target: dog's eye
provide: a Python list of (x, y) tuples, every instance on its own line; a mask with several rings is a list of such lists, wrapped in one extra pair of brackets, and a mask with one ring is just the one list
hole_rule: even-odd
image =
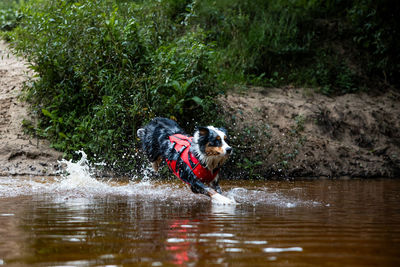
[(222, 137), (218, 136), (217, 135), (216, 140), (221, 140), (221, 138)]

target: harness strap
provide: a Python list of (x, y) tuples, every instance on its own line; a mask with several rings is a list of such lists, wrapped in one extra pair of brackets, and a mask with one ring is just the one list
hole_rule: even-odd
[(192, 159), (192, 157), (194, 157), (190, 151), (189, 150), (188, 156), (188, 160), (190, 164), (190, 166), (192, 170), (194, 169), (199, 165), (200, 161), (199, 161), (195, 164)]

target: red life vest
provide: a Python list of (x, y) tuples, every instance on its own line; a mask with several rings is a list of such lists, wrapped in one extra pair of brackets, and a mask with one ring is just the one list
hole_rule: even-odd
[[(218, 173), (218, 169), (214, 172), (212, 172), (201, 165), (199, 161), (190, 151), (191, 142), (193, 137), (189, 137), (181, 134), (176, 134), (169, 137), (170, 142), (175, 144), (174, 146), (175, 150), (179, 153), (181, 158), (188, 166), (199, 180), (204, 183), (209, 183), (214, 180)], [(177, 160), (170, 160), (166, 159), (167, 164), (173, 173), (179, 178), (185, 182), (180, 176), (179, 171), (177, 168)]]

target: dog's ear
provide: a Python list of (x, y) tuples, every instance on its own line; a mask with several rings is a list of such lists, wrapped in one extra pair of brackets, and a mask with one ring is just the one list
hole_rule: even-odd
[(200, 136), (204, 136), (204, 137), (209, 135), (209, 129), (206, 127), (199, 126), (199, 127), (196, 128), (196, 129), (199, 133)]

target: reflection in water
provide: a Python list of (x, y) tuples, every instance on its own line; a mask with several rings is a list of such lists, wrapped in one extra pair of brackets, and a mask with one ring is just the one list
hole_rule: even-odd
[(400, 180), (379, 180), (268, 182), (224, 182), (223, 187), (240, 205), (212, 205), (206, 197), (195, 195), (178, 183), (140, 182), (119, 183), (111, 181), (94, 181), (90, 176), (77, 179), (45, 180), (0, 178), (0, 265), (31, 266), (102, 265), (189, 266), (193, 265), (204, 266), (213, 265), (232, 266), (264, 266), (270, 262), (277, 266), (400, 266), (400, 205)]
[[(178, 219), (171, 221), (169, 225), (168, 238), (166, 241), (166, 250), (170, 252), (173, 258), (171, 262), (174, 264), (181, 266), (186, 264), (190, 261), (197, 261), (197, 255), (194, 244), (198, 241), (195, 239), (190, 239), (190, 231), (188, 227), (182, 227), (182, 225), (192, 225), (190, 220), (187, 219), (183, 220)], [(197, 220), (193, 222), (199, 222)], [(191, 255), (191, 258), (188, 256)]]
[(235, 211), (237, 207), (236, 205), (212, 205), (211, 208), (211, 213), (216, 216), (223, 217), (231, 216), (235, 214)]

